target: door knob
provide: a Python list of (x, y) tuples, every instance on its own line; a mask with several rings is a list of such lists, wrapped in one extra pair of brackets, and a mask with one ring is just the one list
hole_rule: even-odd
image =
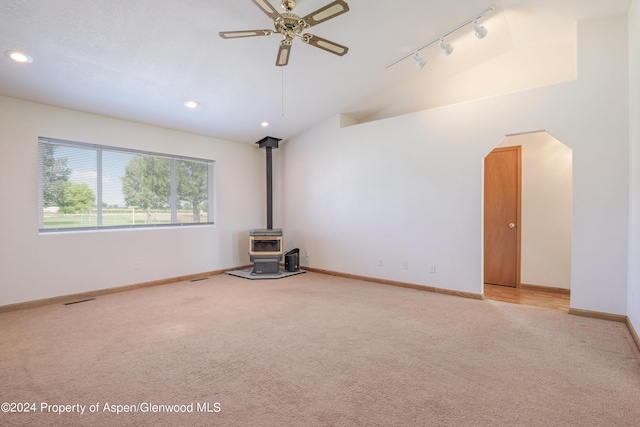
[(511, 229), (515, 228), (515, 224), (513, 223), (509, 223), (509, 225), (508, 225), (510, 229)]

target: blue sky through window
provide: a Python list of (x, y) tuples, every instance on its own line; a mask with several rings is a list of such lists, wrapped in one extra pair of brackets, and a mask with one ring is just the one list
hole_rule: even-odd
[[(125, 167), (136, 154), (103, 150), (102, 189), (102, 201), (108, 206), (126, 207), (122, 190), (122, 182), (121, 178), (125, 176)], [(69, 180), (76, 183), (86, 183), (94, 192), (97, 196), (97, 150), (90, 148), (86, 149), (77, 147), (72, 147), (61, 145), (56, 149), (56, 158), (67, 158), (67, 167), (72, 171), (69, 177)]]

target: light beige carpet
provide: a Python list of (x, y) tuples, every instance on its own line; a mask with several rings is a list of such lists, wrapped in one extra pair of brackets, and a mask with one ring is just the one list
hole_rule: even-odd
[[(311, 273), (280, 280), (252, 281), (226, 275), (103, 296), (75, 305), (57, 305), (0, 314), (0, 402), (14, 403), (11, 409), (35, 408), (33, 413), (0, 413), (0, 425), (58, 426), (92, 425), (213, 426), (640, 426), (640, 356), (624, 324), (573, 316), (557, 311), (454, 297)], [(59, 410), (81, 410), (84, 405), (84, 414), (45, 412)], [(185, 413), (152, 412), (174, 409)], [(136, 409), (138, 413), (113, 413)]]

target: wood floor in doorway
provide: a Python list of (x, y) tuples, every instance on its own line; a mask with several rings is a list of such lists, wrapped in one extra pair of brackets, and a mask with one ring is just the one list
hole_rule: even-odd
[(556, 292), (551, 292), (539, 289), (514, 288), (495, 285), (485, 284), (484, 289), (485, 299), (501, 301), (510, 303), (526, 305), (565, 311), (569, 310), (570, 295)]

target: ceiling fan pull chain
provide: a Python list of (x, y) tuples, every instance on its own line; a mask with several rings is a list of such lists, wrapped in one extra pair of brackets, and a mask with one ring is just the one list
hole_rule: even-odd
[(284, 67), (281, 67), (282, 72), (281, 91), (282, 91), (281, 96), (281, 114), (283, 118), (284, 116)]

